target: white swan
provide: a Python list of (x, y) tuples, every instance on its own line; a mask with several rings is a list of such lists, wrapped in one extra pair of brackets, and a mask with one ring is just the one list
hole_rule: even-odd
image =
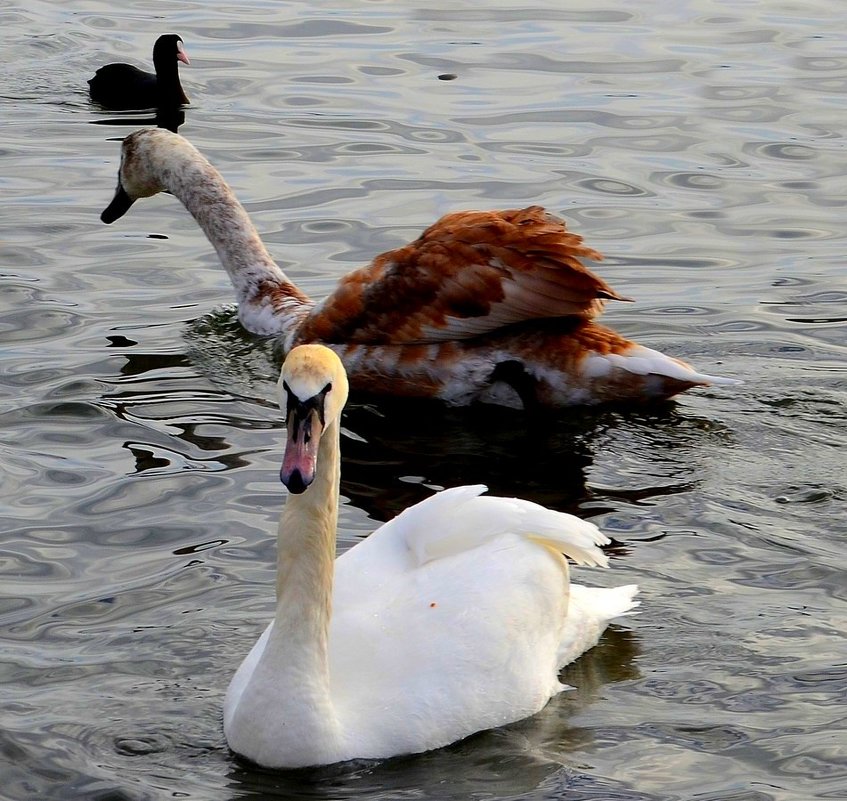
[(540, 206), (508, 210), (456, 212), (442, 217), (408, 245), (380, 255), (368, 265), (345, 275), (331, 294), (317, 305), (289, 280), (269, 254), (246, 213), (218, 172), (184, 137), (161, 129), (136, 131), (124, 140), (116, 195), (100, 218), (110, 224), (125, 214), (135, 200), (168, 190), (184, 203), (214, 246), (234, 286), (242, 325), (253, 333), (276, 337), (285, 353), (298, 343), (319, 342), (330, 345), (342, 358), (354, 391), (403, 397), (432, 397), (457, 406), (479, 402), (530, 408), (664, 399), (699, 385), (737, 383), (730, 379), (700, 373), (686, 363), (629, 340), (594, 321), (608, 300), (626, 300), (581, 262), (602, 257)]
[(349, 384), (336, 354), (320, 344), (295, 347), (283, 365), (279, 385), (281, 407), (286, 408), (288, 437), (280, 475), (290, 492), (278, 526), (277, 614), (232, 678), (224, 704), (224, 730), (230, 748), (264, 767), (287, 768), (326, 764), (357, 758), (381, 758), (438, 748), (484, 729), (509, 723), (538, 712), (562, 687), (557, 678), (559, 669), (596, 643), (609, 620), (634, 608), (635, 585), (602, 590), (570, 584), (566, 556), (581, 564), (607, 566), (607, 559), (598, 546), (609, 541), (592, 523), (521, 500), (481, 496), (483, 485), (448, 489), (406, 510), (335, 560), (335, 546), (340, 476), (339, 427)]

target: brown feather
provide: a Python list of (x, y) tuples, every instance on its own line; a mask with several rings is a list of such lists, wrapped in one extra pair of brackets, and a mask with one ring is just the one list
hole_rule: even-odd
[(408, 344), (470, 338), (522, 320), (562, 317), (592, 318), (599, 314), (607, 299), (626, 300), (585, 266), (580, 259), (600, 260), (602, 255), (583, 244), (580, 236), (567, 231), (564, 223), (537, 206), (517, 210), (456, 212), (441, 218), (412, 243), (376, 257), (371, 264), (342, 277), (337, 289), (305, 319), (298, 338), (305, 341)]

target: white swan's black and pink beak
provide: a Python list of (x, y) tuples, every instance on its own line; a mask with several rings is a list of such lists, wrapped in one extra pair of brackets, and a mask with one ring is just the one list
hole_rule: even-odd
[(331, 385), (327, 385), (321, 392), (305, 400), (301, 400), (284, 384), (287, 397), (287, 427), (288, 435), (279, 478), (292, 494), (300, 494), (308, 488), (315, 478), (319, 444), (325, 425), (325, 399)]
[(129, 196), (123, 188), (119, 178), (114, 198), (102, 213), (100, 218), (103, 223), (110, 224), (123, 216), (129, 209), (135, 200)]

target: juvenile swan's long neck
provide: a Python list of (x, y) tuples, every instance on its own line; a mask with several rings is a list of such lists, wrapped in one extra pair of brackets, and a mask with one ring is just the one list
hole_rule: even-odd
[(198, 223), (215, 249), (232, 282), (240, 308), (241, 322), (252, 332), (262, 334), (292, 334), (312, 305), (312, 301), (291, 282), (271, 257), (246, 212), (218, 171), (194, 148), (172, 148), (166, 161), (156, 164), (162, 184), (182, 202)]

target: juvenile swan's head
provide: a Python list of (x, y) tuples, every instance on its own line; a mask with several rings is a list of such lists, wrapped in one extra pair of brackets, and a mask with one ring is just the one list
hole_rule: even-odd
[(348, 396), (348, 382), (345, 370), (338, 356), (324, 345), (302, 345), (293, 349), (283, 364), (278, 386), (280, 407), (286, 410), (288, 437), (280, 477), (290, 492), (297, 494), (304, 492), (315, 478), (320, 439), (329, 426), (338, 420)]
[(124, 215), (136, 200), (154, 195), (167, 189), (164, 182), (168, 174), (180, 169), (183, 165), (194, 162), (206, 163), (205, 159), (184, 137), (164, 129), (144, 129), (132, 133), (123, 140), (117, 186), (114, 198), (101, 215), (101, 221), (110, 224)]

